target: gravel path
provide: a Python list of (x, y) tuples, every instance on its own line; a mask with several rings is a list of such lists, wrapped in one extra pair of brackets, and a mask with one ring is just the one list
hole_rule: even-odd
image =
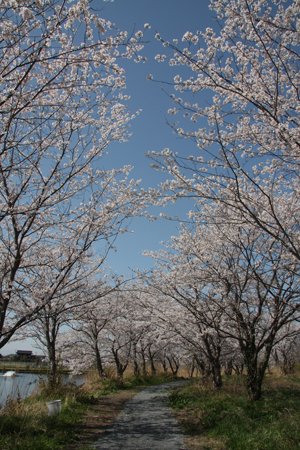
[(118, 417), (113, 427), (100, 437), (93, 447), (98, 450), (185, 450), (183, 435), (177, 424), (168, 405), (168, 394), (171, 389), (186, 383), (184, 380), (177, 382), (171, 382), (163, 385), (153, 386), (142, 391), (125, 404), (123, 411)]

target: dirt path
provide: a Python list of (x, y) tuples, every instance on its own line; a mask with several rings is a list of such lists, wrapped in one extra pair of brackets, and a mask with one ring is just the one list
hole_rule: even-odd
[(96, 403), (91, 410), (86, 412), (83, 419), (78, 423), (77, 430), (77, 437), (78, 441), (68, 445), (65, 450), (79, 450), (88, 448), (91, 448), (100, 435), (109, 429), (123, 409), (125, 403), (144, 388), (137, 389), (133, 391), (123, 391), (98, 398)]
[(180, 382), (173, 382), (162, 385), (149, 387), (138, 394), (125, 404), (122, 412), (115, 421), (114, 425), (95, 442), (93, 447), (97, 450), (185, 450), (184, 439), (183, 434), (172, 414), (171, 410), (168, 406), (168, 392), (173, 388), (181, 385), (187, 382), (178, 381)]

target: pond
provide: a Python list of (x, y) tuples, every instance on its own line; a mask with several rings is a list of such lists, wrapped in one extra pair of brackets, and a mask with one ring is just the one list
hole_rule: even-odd
[[(39, 381), (41, 376), (37, 374), (21, 373), (13, 377), (6, 377), (0, 372), (0, 407), (5, 405), (7, 399), (11, 397), (11, 398), (15, 399), (19, 398), (23, 399), (27, 397), (32, 393), (34, 389), (38, 387)], [(71, 375), (64, 375), (64, 382), (72, 382), (79, 385), (85, 382), (85, 376), (83, 375), (75, 377)]]

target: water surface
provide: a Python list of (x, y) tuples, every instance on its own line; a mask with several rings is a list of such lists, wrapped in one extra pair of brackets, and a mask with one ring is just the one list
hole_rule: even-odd
[[(39, 382), (41, 375), (35, 374), (22, 373), (18, 374), (14, 377), (6, 377), (0, 372), (0, 406), (4, 406), (8, 398), (12, 398), (15, 400), (19, 398), (23, 399), (29, 396), (33, 391), (33, 390), (38, 388)], [(74, 377), (71, 375), (63, 376), (65, 382), (73, 382), (79, 385), (85, 382), (85, 376), (78, 376)], [(44, 374), (42, 377), (46, 377)]]

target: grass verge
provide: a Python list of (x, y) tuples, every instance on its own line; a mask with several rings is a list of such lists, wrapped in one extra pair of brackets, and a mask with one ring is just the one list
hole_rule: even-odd
[[(47, 450), (62, 449), (70, 441), (70, 437), (76, 440), (76, 423), (80, 418), (91, 402), (89, 396), (75, 386), (69, 386), (67, 387), (54, 389), (30, 397), (22, 401), (14, 401), (9, 399), (0, 414), (0, 448), (3, 450), (10, 450), (14, 449), (25, 450)], [(49, 417), (47, 413), (46, 402), (55, 399), (62, 399), (62, 413), (56, 416)]]
[[(125, 392), (132, 391), (132, 395), (141, 388), (174, 380), (171, 376), (159, 376), (157, 377), (133, 377), (123, 380), (110, 379), (102, 381), (98, 380), (80, 388), (73, 385), (64, 386), (60, 384), (54, 388), (49, 388), (46, 383), (41, 384), (39, 392), (22, 401), (8, 400), (4, 409), (0, 411), (0, 450), (59, 450), (71, 448), (72, 444), (81, 443), (84, 439), (84, 427), (78, 425), (84, 422), (88, 412), (96, 409), (98, 404), (102, 401), (103, 396)], [(56, 416), (49, 417), (47, 413), (46, 402), (57, 399), (62, 399), (62, 413)], [(91, 448), (79, 445), (79, 449)], [(95, 423), (101, 430), (102, 424)], [(127, 400), (124, 394), (123, 401)], [(123, 407), (121, 401), (119, 408)], [(97, 432), (93, 437), (96, 438)]]
[(200, 380), (195, 380), (189, 385), (173, 392), (170, 398), (171, 405), (186, 435), (187, 446), (192, 450), (223, 450), (292, 450), (300, 448), (300, 376), (287, 377), (267, 376), (263, 388), (263, 397), (258, 401), (252, 403), (248, 400), (244, 383), (244, 377), (233, 376), (224, 379), (224, 388), (220, 391), (214, 391), (208, 387), (204, 387)]
[[(104, 395), (116, 392), (120, 390), (128, 390), (133, 389), (137, 387), (144, 387), (166, 383), (170, 381), (179, 380), (180, 378), (167, 373), (167, 374), (163, 373), (156, 376), (134, 376), (123, 379), (109, 379), (101, 381), (101, 389), (95, 391), (94, 395)], [(91, 383), (91, 387), (93, 390), (94, 385)]]

